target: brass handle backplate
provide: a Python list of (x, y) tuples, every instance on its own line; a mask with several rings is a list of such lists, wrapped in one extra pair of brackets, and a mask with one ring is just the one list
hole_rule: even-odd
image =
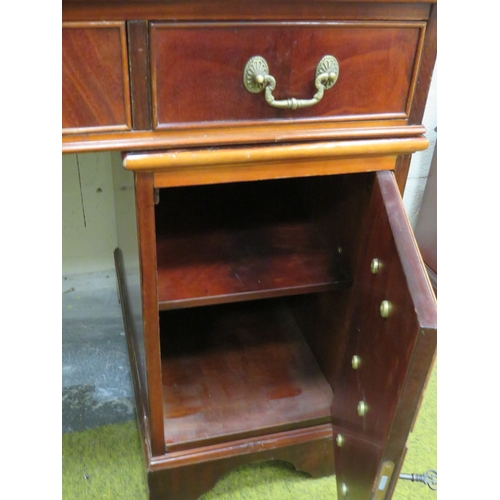
[(312, 106), (318, 103), (323, 97), (324, 91), (330, 89), (337, 81), (339, 74), (339, 67), (337, 59), (330, 55), (326, 55), (321, 59), (316, 68), (315, 83), (317, 91), (312, 99), (296, 99), (294, 97), (282, 100), (276, 100), (272, 93), (276, 86), (276, 81), (274, 77), (270, 75), (268, 65), (265, 59), (260, 56), (253, 56), (247, 63), (244, 70), (243, 79), (245, 87), (249, 92), (256, 93), (263, 91), (265, 88), (265, 100), (269, 105), (277, 108), (294, 110), (300, 108)]

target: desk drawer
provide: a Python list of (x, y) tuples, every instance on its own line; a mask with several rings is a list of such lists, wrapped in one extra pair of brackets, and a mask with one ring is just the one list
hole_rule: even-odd
[[(208, 24), (155, 22), (151, 24), (151, 57), (154, 128), (159, 129), (201, 125), (206, 126), (208, 121), (223, 124), (245, 125), (289, 121), (334, 121), (407, 119), (420, 59), (425, 23), (415, 22), (329, 22), (307, 23), (220, 23)], [(274, 108), (265, 102), (264, 93), (251, 93), (245, 88), (243, 75), (246, 64), (254, 56), (263, 56), (276, 83), (273, 94), (277, 101), (289, 98), (311, 99), (316, 92), (315, 81), (316, 66), (325, 55), (335, 56), (340, 72), (333, 87), (325, 91), (322, 99), (315, 105), (294, 110)]]
[(128, 70), (125, 22), (86, 22), (84, 23), (63, 23), (62, 42), (62, 77), (63, 115), (62, 119), (63, 133), (79, 132), (127, 130), (131, 128), (130, 96)]

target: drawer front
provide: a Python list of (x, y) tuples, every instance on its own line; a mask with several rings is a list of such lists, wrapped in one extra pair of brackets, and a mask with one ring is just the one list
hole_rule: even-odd
[(62, 74), (63, 118), (62, 123), (63, 133), (77, 132), (127, 130), (131, 128), (130, 98), (125, 23), (121, 22), (63, 23), (62, 42)]
[[(156, 22), (151, 25), (151, 57), (154, 127), (160, 129), (213, 122), (241, 124), (284, 121), (345, 121), (369, 119), (407, 119), (417, 75), (425, 23), (362, 22), (286, 23), (249, 23), (175, 24)], [(251, 93), (245, 88), (243, 75), (246, 64), (254, 56), (263, 56), (276, 83), (273, 93), (276, 100), (297, 99), (311, 99), (316, 92), (315, 81), (316, 67), (325, 54), (334, 56), (338, 62), (339, 76), (333, 87), (325, 91), (321, 100), (315, 105), (294, 110), (274, 108), (265, 102), (264, 93)]]

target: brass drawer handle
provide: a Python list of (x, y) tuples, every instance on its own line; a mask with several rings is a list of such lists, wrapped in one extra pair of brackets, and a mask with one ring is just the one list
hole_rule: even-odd
[(276, 86), (276, 81), (274, 77), (270, 75), (268, 65), (265, 59), (260, 56), (255, 56), (250, 59), (245, 66), (243, 78), (245, 87), (249, 92), (256, 93), (260, 92), (265, 89), (265, 100), (271, 106), (278, 108), (294, 110), (300, 108), (312, 106), (316, 104), (322, 99), (325, 90), (330, 89), (337, 81), (339, 74), (339, 67), (338, 62), (334, 56), (326, 55), (319, 62), (316, 69), (315, 84), (317, 91), (312, 99), (302, 99), (290, 98), (282, 100), (276, 100), (272, 93)]

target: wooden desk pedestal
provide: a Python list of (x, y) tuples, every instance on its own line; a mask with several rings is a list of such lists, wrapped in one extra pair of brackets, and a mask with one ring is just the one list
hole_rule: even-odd
[[(121, 186), (115, 199), (119, 242), (115, 257), (150, 494), (153, 499), (195, 500), (234, 467), (256, 461), (284, 460), (316, 477), (337, 474), (338, 498), (383, 500), (391, 497), (436, 352), (436, 302), (400, 197), (412, 153), (427, 147), (421, 120), (435, 56), (435, 4), (418, 2), (219, 2), (189, 1), (99, 2), (68, 0), (63, 2), (63, 152), (121, 150), (123, 162), (113, 174)], [(327, 53), (337, 58), (339, 71), (337, 80), (316, 105), (293, 110), (271, 107), (261, 94), (246, 90), (243, 70), (250, 57), (264, 57), (276, 82), (275, 100), (310, 99), (315, 92), (314, 73), (318, 61)]]

